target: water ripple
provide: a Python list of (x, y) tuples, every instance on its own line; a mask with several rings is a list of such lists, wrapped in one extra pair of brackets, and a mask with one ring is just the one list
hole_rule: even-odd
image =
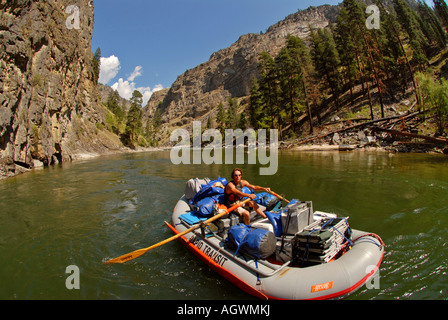
[[(0, 187), (0, 299), (217, 299), (248, 300), (249, 296), (219, 276), (176, 241), (123, 265), (104, 265), (104, 261), (132, 251), (146, 247), (172, 236), (172, 232), (164, 225), (164, 220), (169, 221), (174, 205), (184, 190), (185, 183), (190, 177), (228, 176), (233, 166), (173, 166), (169, 160), (169, 152), (111, 156), (69, 165), (53, 167), (1, 182)], [(359, 153), (335, 153), (330, 155), (285, 153), (281, 155), (278, 174), (275, 178), (258, 176), (258, 166), (242, 165), (244, 171), (254, 183), (270, 187), (289, 198), (313, 200), (315, 209), (335, 212), (348, 217), (353, 228), (375, 232), (381, 236), (387, 245), (383, 263), (380, 269), (380, 290), (360, 289), (351, 299), (446, 299), (448, 295), (448, 197), (448, 172), (445, 158), (409, 155), (383, 155)], [(65, 267), (74, 264), (81, 269), (81, 290), (75, 292), (65, 289)]]

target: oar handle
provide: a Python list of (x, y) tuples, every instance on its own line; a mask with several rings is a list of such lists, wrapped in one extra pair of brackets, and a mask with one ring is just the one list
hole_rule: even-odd
[(276, 193), (272, 191), (269, 193), (271, 194), (278, 198), (279, 199), (288, 203), (290, 203), (290, 201), (281, 196)]

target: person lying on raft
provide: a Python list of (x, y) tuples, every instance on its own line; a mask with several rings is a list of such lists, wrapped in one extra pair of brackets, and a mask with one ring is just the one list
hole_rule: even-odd
[[(243, 173), (241, 169), (237, 168), (232, 171), (232, 178), (233, 180), (228, 183), (225, 189), (224, 196), (225, 194), (225, 205), (229, 208), (239, 202), (243, 198), (249, 198), (253, 200), (256, 198), (256, 194), (247, 194), (242, 191), (244, 186), (254, 191), (260, 191), (271, 192), (271, 189), (258, 186), (251, 185), (248, 181), (242, 179), (242, 175)], [(249, 225), (250, 223), (250, 212), (243, 208), (244, 207), (240, 207), (234, 211), (238, 214), (243, 217), (244, 224)], [(266, 216), (262, 210), (255, 201), (249, 201), (246, 205), (254, 209), (258, 214), (264, 218), (266, 218)]]

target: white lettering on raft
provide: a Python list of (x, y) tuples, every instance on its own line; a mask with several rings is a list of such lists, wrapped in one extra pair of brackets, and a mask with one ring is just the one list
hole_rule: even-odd
[(205, 243), (200, 238), (196, 236), (192, 236), (189, 241), (191, 243), (204, 253), (204, 254), (217, 264), (222, 267), (228, 259), (224, 256)]

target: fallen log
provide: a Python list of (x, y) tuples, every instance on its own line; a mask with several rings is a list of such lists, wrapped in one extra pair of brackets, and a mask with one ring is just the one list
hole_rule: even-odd
[(381, 122), (384, 122), (396, 119), (400, 119), (401, 118), (406, 119), (414, 117), (420, 114), (420, 112), (415, 112), (410, 114), (393, 116), (374, 120), (355, 125), (334, 131), (321, 135), (315, 136), (311, 138), (306, 139), (302, 141), (297, 142), (295, 145), (301, 145), (316, 140), (321, 139), (334, 134), (361, 128), (367, 126)]
[(351, 119), (345, 119), (339, 120), (328, 122), (323, 124), (323, 126), (328, 126), (336, 124), (345, 123), (345, 122), (349, 123), (354, 122), (367, 121), (371, 119), (369, 118), (353, 118)]
[(445, 144), (448, 145), (448, 139), (443, 138), (439, 138), (421, 135), (412, 133), (394, 130), (386, 129), (379, 127), (374, 127), (372, 130), (385, 132), (390, 134), (414, 138), (421, 139), (435, 143)]

